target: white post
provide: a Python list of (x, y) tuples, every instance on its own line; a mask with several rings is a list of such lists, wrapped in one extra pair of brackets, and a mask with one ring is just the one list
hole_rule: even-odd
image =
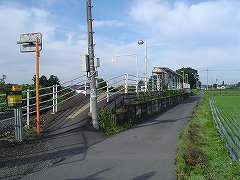
[(128, 93), (128, 74), (126, 74), (124, 75), (125, 83), (125, 93)]
[(107, 94), (106, 93), (107, 102), (109, 102), (109, 84), (110, 83), (106, 82), (107, 88), (106, 92)]
[(58, 110), (58, 104), (57, 106), (58, 101), (57, 96), (58, 98), (58, 89), (57, 91), (58, 85), (55, 85), (55, 112), (59, 111)]
[(154, 91), (154, 85), (155, 87), (154, 79), (152, 76), (152, 91)]
[(177, 77), (177, 89), (179, 89), (179, 77)]
[(53, 90), (53, 94), (52, 92), (53, 96), (53, 106), (52, 104), (53, 109), (53, 113), (55, 113), (55, 85), (52, 86)]
[(138, 77), (137, 75), (136, 83), (135, 92), (138, 93)]
[(29, 127), (30, 123), (30, 117), (29, 119), (30, 115), (30, 110), (29, 105), (30, 107), (30, 101), (29, 103), (30, 99), (29, 89), (27, 89), (27, 127)]
[(160, 82), (159, 75), (157, 75), (157, 91), (160, 91)]
[(164, 80), (160, 79), (160, 90), (163, 91), (163, 81)]
[(85, 78), (85, 82), (84, 87), (85, 93), (84, 93), (86, 97), (87, 93), (87, 75)]

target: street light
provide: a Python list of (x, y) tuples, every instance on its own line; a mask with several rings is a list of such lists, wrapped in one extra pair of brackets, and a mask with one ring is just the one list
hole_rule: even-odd
[(146, 41), (140, 40), (138, 41), (138, 45), (142, 45), (145, 44), (145, 92), (147, 92), (147, 77), (148, 79), (147, 70), (147, 59), (148, 61), (147, 52), (147, 48), (148, 50), (147, 45), (147, 41), (145, 40)]

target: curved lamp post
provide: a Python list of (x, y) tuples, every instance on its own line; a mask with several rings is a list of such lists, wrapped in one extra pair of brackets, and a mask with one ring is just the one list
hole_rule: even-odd
[(140, 46), (144, 44), (145, 44), (145, 75), (144, 73), (145, 77), (145, 92), (147, 92), (147, 77), (148, 79), (147, 70), (147, 63), (148, 59), (147, 54), (147, 48), (148, 50), (147, 45), (147, 41), (145, 40), (146, 41), (140, 40), (138, 41), (138, 45), (140, 45)]

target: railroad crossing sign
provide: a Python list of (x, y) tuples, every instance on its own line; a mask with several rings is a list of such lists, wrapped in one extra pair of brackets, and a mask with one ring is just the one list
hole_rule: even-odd
[(20, 41), (16, 42), (19, 44), (20, 44), (20, 52), (24, 53), (27, 52), (35, 52), (36, 50), (36, 42), (38, 42), (38, 47), (39, 47), (38, 51), (41, 51), (42, 49), (42, 34), (40, 33), (24, 33), (26, 34), (21, 34), (20, 37)]

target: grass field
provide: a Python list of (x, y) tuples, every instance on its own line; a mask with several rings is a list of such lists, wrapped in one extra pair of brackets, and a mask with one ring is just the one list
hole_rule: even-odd
[(223, 95), (219, 95), (210, 97), (211, 99), (211, 104), (214, 118), (216, 126), (218, 130), (225, 142), (231, 157), (235, 160), (240, 160), (240, 96), (236, 95), (236, 91), (234, 94)]
[[(215, 92), (211, 91), (211, 92), (205, 94), (195, 111), (193, 117), (188, 124), (181, 134), (179, 138), (180, 139), (178, 147), (178, 151), (176, 161), (178, 179), (212, 179), (221, 180), (240, 179), (240, 161), (234, 161), (230, 155), (228, 150), (226, 147), (226, 141), (220, 134), (212, 115), (211, 109), (209, 104), (209, 100), (214, 97), (216, 101), (216, 105), (220, 108), (225, 109), (232, 117), (236, 117), (235, 119), (237, 122), (238, 113), (240, 110), (238, 103), (240, 100), (240, 96), (238, 98), (238, 94), (240, 95), (240, 91), (226, 91), (222, 92), (221, 97), (219, 91)], [(227, 124), (231, 124), (229, 119)]]

